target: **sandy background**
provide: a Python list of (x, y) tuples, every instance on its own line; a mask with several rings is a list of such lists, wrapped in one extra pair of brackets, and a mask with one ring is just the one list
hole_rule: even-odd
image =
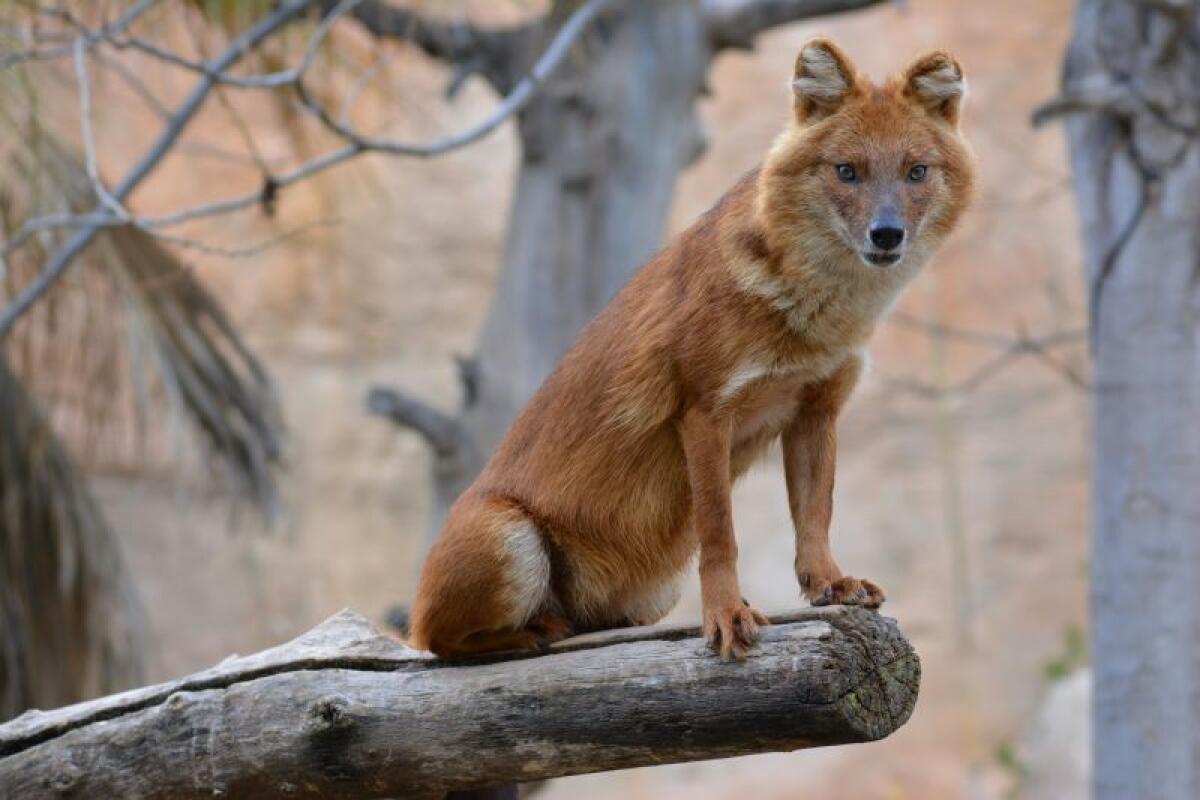
[[(373, 616), (410, 596), (427, 513), (428, 458), (421, 441), (365, 414), (363, 395), (376, 381), (402, 386), (449, 408), (456, 402), (453, 354), (469, 352), (486, 310), (502, 244), (517, 147), (506, 129), (475, 147), (429, 163), (369, 157), (285, 195), (274, 223), (247, 214), (189, 232), (234, 243), (323, 217), (337, 221), (249, 261), (188, 256), (266, 358), (281, 391), (291, 432), (284, 522), (265, 531), (253, 511), (231, 505), (190, 447), (163, 469), (134, 469), (97, 460), (92, 466), (99, 496), (127, 551), (150, 615), (152, 679), (203, 669), (231, 652), (250, 652), (293, 636), (346, 605)], [(1001, 798), (1017, 787), (1019, 768), (1009, 757), (1086, 618), (1087, 397), (1036, 358), (1025, 357), (970, 392), (922, 393), (917, 385), (953, 386), (999, 352), (994, 348), (933, 339), (917, 329), (885, 322), (873, 346), (874, 368), (845, 416), (833, 531), (834, 549), (845, 570), (877, 579), (890, 592), (886, 613), (899, 619), (924, 661), (924, 685), (914, 718), (885, 743), (565, 779), (551, 784), (546, 798), (630, 797)], [(962, 58), (972, 87), (965, 125), (981, 159), (982, 191), (963, 228), (906, 296), (900, 309), (921, 319), (1009, 336), (1078, 327), (1082, 322), (1078, 256), (1061, 135), (1029, 128), (1030, 109), (1053, 94), (1072, 5), (1064, 0), (997, 3), (913, 0), (904, 11), (887, 8), (774, 31), (753, 53), (722, 55), (711, 76), (713, 95), (701, 106), (711, 148), (678, 186), (670, 228), (679, 231), (759, 159), (789, 111), (786, 83), (799, 44), (818, 31), (836, 37), (867, 72), (881, 77), (927, 46), (949, 46)], [(735, 501), (744, 591), (759, 608), (782, 609), (798, 605), (784, 485), (777, 452), (738, 485)], [(383, 89), (366, 97), (366, 118), (412, 137), (430, 137), (478, 118), (494, 100), (477, 84), (448, 106), (439, 96), (445, 73), (412, 54), (391, 50)], [(195, 153), (176, 156), (133, 200), (138, 210), (168, 209), (253, 188), (253, 170)], [(157, 121), (107, 83), (115, 106), (96, 124), (117, 175), (158, 130)], [(283, 159), (326, 147), (329, 139), (280, 133), (279, 110), (235, 99), (268, 157)], [(243, 145), (219, 109), (208, 110), (193, 137), (234, 151)], [(693, 578), (671, 620), (698, 620), (698, 588)], [(167, 97), (176, 96), (186, 84), (165, 75), (150, 78)], [(1078, 347), (1057, 354), (1080, 369)], [(347, 48), (370, 46), (350, 35)]]

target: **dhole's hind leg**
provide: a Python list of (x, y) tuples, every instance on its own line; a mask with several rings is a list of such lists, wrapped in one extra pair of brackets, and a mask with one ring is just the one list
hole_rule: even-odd
[(655, 624), (668, 614), (677, 603), (681, 593), (682, 572), (630, 593), (621, 604), (615, 616), (618, 626), (639, 626)]
[(541, 649), (570, 635), (572, 631), (569, 623), (562, 615), (544, 614), (531, 619), (524, 627), (517, 629), (478, 631), (467, 636), (450, 650), (438, 655), (449, 655), (468, 656), (496, 652)]
[(517, 505), (502, 499), (465, 496), (455, 505), (424, 566), (412, 617), (412, 644), (442, 656), (471, 655), (508, 650), (534, 649), (570, 635), (570, 624), (557, 610), (550, 586), (550, 560), (542, 533)]

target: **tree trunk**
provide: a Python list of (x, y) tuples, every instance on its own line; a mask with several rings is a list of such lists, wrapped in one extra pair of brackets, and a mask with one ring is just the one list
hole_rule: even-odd
[(49, 712), (30, 713), (0, 728), (0, 791), (23, 800), (62, 797), (167, 798), (238, 797), (415, 798), (502, 781), (527, 780), (647, 765), (874, 740), (889, 735), (909, 718), (917, 695), (921, 665), (894, 621), (862, 609), (837, 606), (779, 615), (745, 662), (723, 662), (709, 652), (696, 629), (656, 627), (605, 632), (559, 642), (544, 654), (503, 654), (475, 663), (443, 664), (374, 631), (360, 616), (344, 611), (293, 642), (248, 657), (232, 658), (191, 677)]
[(1195, 0), (1150, 3), (1131, 0), (1081, 0), (1064, 71), (1063, 96), (1042, 113), (1069, 113), (1067, 130), (1084, 242), (1086, 276), (1090, 290), (1095, 379), (1093, 538), (1094, 789), (1099, 800), (1200, 797), (1200, 536), (1200, 146), (1200, 27)]

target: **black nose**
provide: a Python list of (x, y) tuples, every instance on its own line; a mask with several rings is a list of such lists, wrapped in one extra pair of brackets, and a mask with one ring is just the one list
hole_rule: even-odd
[(870, 228), (870, 239), (875, 246), (883, 250), (893, 250), (899, 246), (903, 240), (905, 231), (901, 228), (889, 226), (878, 226)]

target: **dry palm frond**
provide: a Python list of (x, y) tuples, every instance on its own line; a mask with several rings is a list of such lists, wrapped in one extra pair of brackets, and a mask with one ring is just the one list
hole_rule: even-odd
[[(0, 720), (30, 706), (51, 707), (140, 683), (143, 618), (117, 543), (58, 436), (62, 435), (74, 452), (101, 463), (142, 466), (145, 446), (167, 454), (166, 437), (141, 437), (142, 425), (159, 426), (163, 404), (192, 420), (241, 488), (270, 511), (277, 505), (273, 471), (280, 461), (281, 420), (271, 383), (218, 304), (171, 251), (152, 236), (131, 226), (105, 232), (84, 255), (78, 270), (45, 297), (0, 345)], [(0, 74), (0, 234), (6, 240), (28, 217), (91, 210), (96, 195), (80, 158), (48, 131), (46, 108), (55, 104), (40, 97), (22, 68)], [(12, 256), (0, 278), (0, 305), (37, 271), (68, 232), (45, 231)], [(34, 404), (31, 393), (44, 402), (45, 414)]]
[(233, 474), (239, 487), (271, 514), (278, 506), (274, 472), (282, 457), (282, 425), (278, 402), (271, 380), (256, 356), (250, 351), (214, 297), (196, 281), (160, 243), (137, 229), (128, 226), (112, 230), (107, 237), (127, 280), (133, 308), (158, 355), (160, 376), (171, 398), (182, 405)]
[(66, 452), (2, 358), (0, 358), (0, 722), (28, 707), (49, 708), (136, 685), (141, 679), (142, 614), (117, 543)]
[[(112, 386), (119, 381), (137, 386), (144, 365), (126, 352), (113, 352), (129, 344), (135, 352), (151, 353), (158, 392), (143, 387), (137, 396), (142, 414), (125, 415), (124, 419), (144, 416), (148, 399), (161, 397), (189, 417), (228, 470), (235, 486), (273, 516), (279, 505), (274, 473), (282, 458), (282, 422), (277, 398), (267, 373), (233, 326), (219, 303), (163, 243), (132, 224), (103, 232), (88, 254), (86, 269), (76, 271), (85, 287), (72, 296), (69, 285), (51, 293), (15, 338), (26, 337), (12, 345), (18, 372), (34, 385), (75, 375), (44, 376), (45, 365), (111, 363), (97, 378), (110, 386), (76, 385), (77, 405), (87, 423), (117, 414), (112, 399), (134, 391), (130, 386)], [(84, 165), (62, 143), (45, 131), (39, 131), (27, 148), (17, 148), (9, 164), (20, 186), (39, 186), (40, 207), (22, 209), (27, 214), (51, 213), (62, 210), (85, 211), (93, 207), (96, 198)], [(63, 327), (77, 331), (73, 342), (55, 334)], [(90, 394), (108, 408), (98, 409), (82, 400)], [(86, 318), (97, 324), (80, 326)]]

